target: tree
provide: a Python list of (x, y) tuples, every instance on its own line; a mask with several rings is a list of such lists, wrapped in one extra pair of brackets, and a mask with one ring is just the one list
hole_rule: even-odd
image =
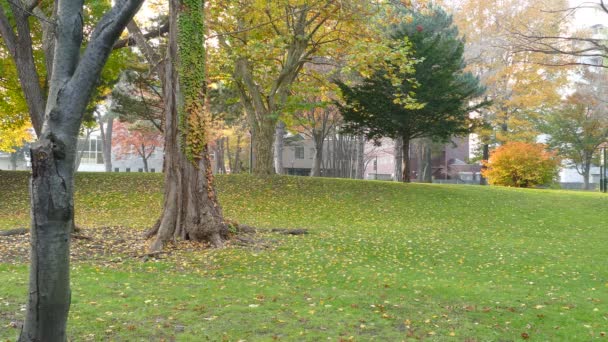
[(50, 77), (48, 83), (48, 96), (44, 96), (33, 58), (29, 18), (40, 2), (36, 1), (10, 1), (10, 8), (17, 32), (11, 26), (3, 6), (0, 6), (0, 34), (17, 67), (19, 77), (30, 111), (30, 116), (38, 135), (38, 141), (32, 145), (31, 209), (32, 214), (30, 279), (26, 318), (19, 341), (66, 341), (66, 326), (70, 300), (69, 277), (69, 239), (74, 217), (73, 195), (75, 148), (81, 123), (90, 97), (114, 44), (141, 4), (143, 0), (119, 0), (106, 13), (94, 28), (89, 41), (81, 56), (83, 37), (83, 1), (58, 0), (56, 15), (51, 22), (55, 33), (48, 39), (53, 39), (54, 53), (46, 53), (46, 61), (53, 68), (45, 70)]
[[(350, 86), (338, 81), (344, 102), (340, 107), (348, 131), (364, 133), (369, 139), (378, 139), (382, 137), (401, 138), (403, 145), (403, 182), (410, 182), (409, 158), (408, 154), (410, 141), (415, 138), (426, 137), (437, 139), (447, 139), (453, 135), (467, 134), (473, 127), (474, 121), (469, 116), (469, 112), (486, 104), (484, 101), (470, 107), (469, 102), (482, 94), (483, 90), (478, 80), (469, 73), (464, 73), (463, 50), (464, 43), (458, 36), (458, 29), (452, 25), (452, 18), (439, 8), (431, 8), (431, 13), (408, 12), (412, 19), (391, 27), (390, 34), (394, 41), (407, 39), (411, 42), (414, 58), (419, 61), (414, 67), (413, 75), (403, 72), (392, 74), (385, 70), (376, 70), (372, 76), (365, 78), (360, 85)], [(415, 93), (415, 99), (423, 105), (413, 105), (402, 100), (403, 95)], [(415, 84), (409, 81), (413, 78), (417, 80)]]
[(150, 249), (156, 251), (162, 249), (165, 243), (177, 239), (205, 241), (216, 247), (222, 247), (227, 236), (228, 232), (214, 188), (209, 151), (211, 113), (207, 93), (204, 8), (202, 0), (171, 0), (169, 4), (170, 11), (169, 22), (169, 39), (163, 84), (163, 96), (165, 108), (165, 158), (164, 162), (165, 184), (163, 211), (160, 218), (152, 229), (146, 235), (155, 237)]
[(491, 153), (489, 161), (485, 162), (487, 168), (481, 171), (491, 185), (497, 185), (528, 188), (533, 186), (547, 184), (553, 181), (557, 175), (560, 163), (559, 159), (554, 152), (548, 152), (545, 145), (541, 144), (520, 142), (510, 142), (497, 148)]
[[(546, 66), (577, 66), (608, 67), (605, 61), (608, 56), (608, 45), (605, 38), (605, 32), (593, 32), (596, 30), (579, 30), (573, 33), (566, 30), (548, 33), (539, 30), (534, 27), (525, 27), (525, 28), (509, 30), (514, 44), (514, 51), (518, 53), (533, 53), (542, 54), (553, 58), (542, 64)], [(563, 22), (569, 22), (579, 11), (587, 9), (597, 10), (608, 14), (608, 6), (605, 0), (600, 0), (599, 3), (592, 1), (583, 1), (571, 8), (566, 2), (543, 4), (539, 7), (543, 8), (544, 12), (554, 14)]]
[[(220, 1), (211, 1), (210, 12), (214, 14), (210, 21), (214, 35), (219, 40), (219, 49), (213, 49), (217, 61), (224, 61), (217, 68), (216, 74), (227, 73), (231, 75), (249, 119), (252, 130), (255, 159), (254, 174), (274, 174), (273, 146), (277, 124), (286, 113), (285, 104), (291, 93), (290, 89), (305, 64), (317, 56), (330, 57), (338, 54), (343, 55), (346, 50), (357, 49), (357, 58), (363, 59), (377, 52), (375, 48), (370, 48), (374, 42), (369, 25), (360, 25), (362, 21), (368, 20), (375, 7), (365, 0), (303, 2), (291, 0), (287, 1), (261, 2), (244, 0), (226, 4)], [(283, 125), (279, 125), (279, 139), (276, 143), (275, 154), (280, 156)], [(367, 45), (366, 49), (360, 47)]]
[[(491, 104), (476, 113), (483, 123), (475, 131), (480, 143), (476, 153), (481, 160), (488, 160), (490, 145), (504, 144), (509, 141), (519, 141), (534, 142), (540, 133), (535, 123), (542, 114), (561, 104), (560, 89), (568, 82), (566, 69), (560, 68), (546, 68), (546, 64), (562, 63), (564, 57), (543, 55), (529, 51), (520, 51), (511, 32), (524, 31), (532, 29), (545, 35), (558, 35), (566, 26), (567, 22), (563, 20), (563, 13), (549, 11), (553, 8), (565, 8), (567, 1), (560, 0), (463, 0), (453, 7), (454, 18), (460, 32), (466, 37), (465, 56), (468, 71), (479, 77), (481, 82), (486, 88), (485, 97)], [(480, 177), (480, 184), (486, 185), (485, 177)]]
[(118, 159), (134, 155), (138, 156), (142, 159), (144, 172), (149, 172), (148, 165), (148, 160), (153, 153), (158, 149), (162, 148), (163, 144), (163, 139), (157, 128), (145, 121), (134, 122), (136, 123), (118, 122), (114, 126), (114, 144), (113, 149)]
[(556, 150), (560, 157), (564, 159), (567, 165), (575, 167), (578, 173), (584, 177), (584, 188), (589, 190), (589, 177), (594, 155), (598, 147), (608, 140), (608, 118), (606, 114), (606, 104), (598, 96), (602, 96), (602, 92), (585, 94), (576, 93), (569, 97), (563, 107), (545, 115), (540, 124), (540, 130), (544, 133), (549, 135), (547, 142), (548, 146)]

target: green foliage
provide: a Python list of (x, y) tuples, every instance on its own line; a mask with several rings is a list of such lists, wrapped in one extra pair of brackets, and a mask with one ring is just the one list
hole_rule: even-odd
[[(605, 242), (608, 237), (602, 212), (606, 203), (605, 194), (489, 187), (410, 184), (296, 177), (257, 178), (242, 176), (217, 176), (219, 195), (227, 218), (262, 228), (309, 227), (310, 235), (297, 237), (265, 233), (261, 237), (272, 247), (264, 249), (231, 246), (221, 250), (200, 250), (191, 245), (146, 262), (129, 256), (143, 251), (124, 250), (124, 255), (112, 254), (85, 262), (72, 263), (73, 289), (68, 336), (75, 341), (108, 340), (127, 341), (173, 339), (178, 341), (265, 340), (311, 341), (348, 339), (394, 341), (417, 339), (430, 341), (469, 340), (519, 340), (524, 332), (534, 339), (553, 341), (577, 341), (597, 338), (605, 328), (608, 271), (596, 262), (608, 258)], [(76, 177), (76, 223), (86, 227), (114, 225), (143, 228), (151, 226), (161, 210), (162, 174), (107, 174), (79, 173)], [(8, 325), (23, 318), (20, 308), (26, 296), (27, 267), (23, 264), (0, 264), (0, 340), (12, 340), (19, 332)], [(0, 199), (0, 220), (2, 229), (28, 224), (27, 173), (0, 171)], [(75, 240), (74, 244), (84, 243), (95, 249), (99, 241)]]
[(489, 161), (483, 163), (487, 168), (482, 171), (483, 176), (488, 179), (489, 184), (524, 188), (547, 184), (551, 183), (556, 178), (560, 163), (560, 159), (556, 157), (555, 153), (549, 152), (545, 149), (546, 145), (520, 142), (510, 142), (499, 147), (491, 153)]
[(606, 106), (602, 92), (598, 94), (588, 90), (584, 92), (578, 92), (569, 97), (561, 107), (540, 117), (538, 121), (539, 130), (548, 135), (547, 144), (558, 152), (559, 156), (564, 159), (567, 165), (575, 167), (581, 175), (585, 175), (585, 171), (589, 172), (594, 155), (599, 146), (608, 140), (608, 117), (606, 117)]
[[(470, 102), (483, 93), (483, 89), (476, 78), (464, 71), (463, 51), (464, 43), (458, 36), (458, 31), (452, 22), (452, 18), (439, 8), (433, 8), (429, 13), (406, 12), (412, 19), (390, 27), (388, 32), (395, 42), (406, 40), (411, 42), (413, 58), (420, 61), (414, 65), (414, 74), (399, 73), (398, 77), (403, 82), (395, 82), (393, 77), (384, 69), (376, 70), (372, 76), (364, 79), (360, 85), (348, 86), (342, 82), (338, 82), (345, 104), (340, 106), (348, 132), (365, 133), (369, 139), (376, 139), (383, 137), (403, 137), (408, 140), (418, 137), (431, 137), (442, 141), (454, 135), (468, 134), (474, 127), (475, 121), (469, 118), (469, 112), (487, 104), (483, 102), (471, 107)], [(410, 94), (421, 106), (403, 105), (400, 94)], [(414, 78), (416, 82), (407, 81)]]

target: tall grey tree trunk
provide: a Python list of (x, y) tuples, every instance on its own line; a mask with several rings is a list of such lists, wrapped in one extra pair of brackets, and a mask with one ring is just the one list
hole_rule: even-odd
[(432, 148), (432, 140), (429, 138), (420, 138), (418, 144), (419, 150), (418, 148), (419, 155), (418, 162), (418, 181), (425, 183), (432, 183)]
[(105, 172), (112, 172), (112, 154), (111, 156), (112, 146), (113, 127), (114, 117), (108, 116), (106, 125), (104, 130), (103, 125), (100, 121), (100, 129), (102, 141), (103, 147), (102, 145), (102, 150), (104, 162)]
[(263, 119), (259, 124), (254, 123), (256, 126), (254, 130), (253, 149), (253, 157), (254, 161), (253, 169), (253, 173), (257, 175), (271, 175), (275, 173), (273, 149), (273, 145), (276, 127), (274, 120), (268, 119)]
[(11, 170), (15, 171), (16, 169), (17, 171), (18, 153), (20, 152), (11, 152), (10, 154), (10, 158)]
[(236, 145), (235, 148), (234, 167), (233, 173), (240, 173), (241, 169), (240, 167), (241, 161), (240, 162), (241, 146), (241, 135), (237, 135)]
[(402, 137), (402, 149), (403, 153), (402, 168), (403, 169), (402, 182), (406, 182), (407, 183), (411, 182), (410, 161), (410, 139), (405, 137)]
[[(86, 106), (96, 82), (116, 40), (141, 4), (143, 0), (119, 0), (103, 17), (96, 26), (85, 49), (81, 55), (82, 35), (83, 0), (58, 0), (57, 9), (55, 44), (53, 67), (45, 113), (38, 140), (31, 146), (32, 173), (30, 184), (31, 207), (30, 264), (29, 289), (25, 321), (19, 338), (20, 342), (46, 341), (53, 342), (67, 341), (66, 328), (70, 302), (69, 259), (70, 235), (74, 218), (73, 190), (74, 186), (74, 167), (78, 134)], [(4, 13), (0, 12), (0, 32), (6, 42), (12, 40), (4, 22)], [(23, 22), (16, 17), (17, 25), (29, 25), (26, 17)], [(39, 84), (39, 80), (23, 79), (22, 83), (33, 82)], [(15, 63), (23, 63), (18, 57)]]
[(279, 120), (276, 126), (275, 138), (274, 149), (274, 154), (275, 172), (278, 174), (284, 174), (283, 159), (283, 152), (285, 129), (285, 123), (281, 120)]
[[(489, 160), (489, 144), (484, 144), (482, 148), (482, 160), (486, 162)], [(487, 179), (483, 176), (483, 172), (488, 168), (483, 163), (480, 175), (480, 185), (486, 185), (488, 184)]]
[(323, 151), (324, 145), (323, 132), (317, 131), (313, 131), (313, 140), (315, 149), (315, 153), (313, 157), (313, 162), (311, 170), (310, 176), (317, 177), (321, 176), (321, 166), (323, 158)]
[(395, 139), (394, 144), (394, 173), (395, 181), (402, 181), (403, 179), (403, 172), (402, 168), (403, 164), (403, 141), (401, 137), (399, 137)]
[(356, 137), (356, 179), (363, 179), (365, 171), (365, 138), (362, 134)]
[[(178, 128), (186, 123), (180, 123), (180, 119), (195, 114), (196, 106), (185, 107), (185, 92), (201, 90), (204, 79), (195, 78), (199, 67), (193, 59), (200, 61), (205, 59), (204, 52), (197, 51), (200, 55), (187, 55), (193, 51), (178, 50), (178, 21), (184, 15), (192, 23), (203, 25), (197, 16), (202, 15), (202, 0), (198, 9), (191, 6), (184, 6), (181, 0), (170, 0), (170, 20), (168, 58), (164, 80), (165, 122), (165, 157), (164, 161), (165, 181), (163, 212), (155, 225), (146, 235), (155, 237), (150, 249), (159, 252), (167, 242), (179, 239), (210, 242), (214, 247), (222, 247), (228, 234), (228, 230), (223, 218), (222, 210), (217, 200), (214, 186), (208, 145), (204, 146), (199, 155), (187, 155)], [(200, 40), (200, 47), (204, 46), (204, 33), (193, 29), (197, 37), (188, 37), (189, 40), (196, 39)], [(177, 75), (181, 65), (184, 70), (192, 70), (191, 75)], [(186, 108), (186, 115), (179, 115), (181, 105)], [(191, 101), (202, 100), (198, 97), (186, 99)], [(202, 85), (193, 90), (197, 84)], [(188, 76), (188, 82), (183, 80)], [(199, 30), (204, 31), (200, 26)]]
[(585, 153), (584, 158), (583, 170), (584, 190), (589, 190), (590, 188), (590, 172), (592, 160), (591, 159), (588, 155), (589, 154)]
[(226, 136), (225, 139), (225, 143), (226, 157), (228, 162), (228, 166), (230, 170), (231, 173), (234, 172), (234, 168), (232, 156), (230, 146), (230, 141), (228, 136)]

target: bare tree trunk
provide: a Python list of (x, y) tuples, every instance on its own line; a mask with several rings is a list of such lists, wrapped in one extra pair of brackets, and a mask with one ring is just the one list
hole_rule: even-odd
[(278, 174), (284, 174), (283, 159), (283, 151), (285, 128), (285, 123), (281, 120), (277, 122), (275, 136), (274, 152), (275, 172)]
[(402, 136), (403, 145), (402, 143), (403, 157), (402, 166), (403, 172), (402, 181), (407, 183), (411, 182), (410, 162), (409, 157), (410, 159), (410, 142), (409, 138), (403, 137)]
[[(28, 299), (25, 321), (19, 338), (20, 342), (48, 341), (53, 342), (67, 341), (66, 328), (70, 302), (69, 260), (70, 236), (74, 220), (74, 168), (78, 135), (85, 109), (97, 80), (115, 42), (142, 3), (142, 0), (128, 0), (116, 1), (112, 7), (97, 24), (83, 53), (81, 53), (83, 32), (82, 22), (83, 0), (58, 0), (56, 24), (55, 46), (52, 76), (49, 85), (48, 101), (44, 110), (44, 123), (38, 128), (39, 140), (31, 147), (32, 173), (30, 184), (31, 208), (30, 267)], [(4, 23), (4, 13), (0, 9), (0, 32), (6, 42), (14, 39)], [(29, 25), (27, 18), (15, 18), (18, 27)], [(32, 82), (39, 85), (39, 79), (21, 78), (22, 83)], [(18, 57), (15, 63), (23, 63)], [(37, 118), (32, 114), (32, 122)], [(6, 45), (15, 45), (10, 42)]]
[(240, 163), (241, 145), (240, 147), (241, 139), (241, 135), (237, 135), (237, 139), (235, 148), (234, 167), (233, 173), (240, 173), (241, 169), (240, 168)]
[(313, 157), (313, 164), (311, 170), (310, 176), (317, 177), (321, 176), (321, 166), (323, 158), (323, 149), (324, 145), (323, 132), (317, 131), (313, 131), (313, 140), (315, 147), (315, 153)]
[(394, 144), (394, 173), (395, 181), (402, 181), (403, 179), (403, 173), (402, 169), (403, 163), (403, 141), (401, 137), (399, 137), (395, 139)]
[(418, 181), (425, 183), (432, 183), (432, 151), (431, 147), (432, 143), (432, 140), (428, 138), (422, 138), (418, 140), (419, 151), (418, 166)]
[[(489, 146), (488, 144), (484, 144), (483, 146), (482, 155), (482, 160), (485, 162), (487, 162), (489, 158)], [(483, 172), (488, 168), (484, 165), (486, 164), (482, 164), (482, 167), (480, 175), (480, 185), (487, 185), (487, 179), (483, 176)]]
[[(197, 16), (202, 14), (202, 1), (198, 9), (191, 6), (184, 6), (180, 0), (170, 0), (170, 23), (168, 57), (164, 82), (165, 114), (165, 194), (162, 214), (156, 225), (148, 232), (148, 236), (157, 235), (151, 246), (151, 251), (160, 251), (165, 243), (178, 239), (206, 241), (216, 247), (222, 247), (228, 233), (221, 209), (216, 197), (209, 155), (208, 146), (204, 146), (199, 155), (188, 156), (185, 151), (179, 130), (180, 124), (179, 106), (184, 106), (185, 116), (198, 115), (196, 106), (185, 106), (184, 101), (184, 92), (203, 89), (204, 78), (195, 78), (201, 72), (197, 60), (204, 60), (204, 51), (196, 51), (199, 55), (188, 56), (184, 50), (178, 50), (178, 21), (184, 16), (192, 23), (202, 24)], [(201, 50), (204, 45), (203, 29), (199, 27), (200, 32), (193, 28), (193, 33), (198, 33), (199, 37), (188, 37), (189, 40), (199, 39)], [(182, 63), (182, 68), (192, 71), (191, 75), (178, 75), (178, 63)], [(187, 99), (201, 101), (199, 97)], [(189, 77), (186, 83), (185, 77)]]
[(228, 166), (232, 174), (234, 171), (233, 159), (232, 158), (230, 146), (230, 141), (228, 136), (226, 136), (225, 139), (225, 145), (226, 157), (228, 161)]
[[(112, 133), (114, 125), (114, 118), (109, 116), (107, 120), (105, 132), (101, 137), (103, 144), (102, 153), (103, 151), (103, 163), (105, 167), (106, 172), (112, 172)], [(104, 124), (99, 124), (102, 125)]]
[(144, 152), (142, 156), (143, 166), (144, 172), (148, 173), (149, 172), (148, 163), (148, 158), (149, 157), (145, 156), (145, 150), (143, 150), (144, 146), (142, 144), (142, 149)]
[(589, 190), (590, 186), (590, 174), (591, 162), (592, 164), (591, 158), (587, 157), (587, 153), (585, 153), (585, 158), (583, 166), (583, 172), (584, 186), (584, 190)]
[(18, 152), (14, 152), (10, 153), (10, 158), (11, 170), (15, 171), (16, 169), (17, 171)]
[(253, 173), (259, 175), (270, 175), (275, 174), (273, 150), (273, 146), (275, 131), (275, 121), (268, 119), (264, 119), (255, 129), (255, 135), (253, 145), (254, 160)]
[(356, 170), (356, 179), (362, 179), (364, 178), (365, 166), (364, 158), (365, 152), (365, 137), (362, 135), (360, 135), (356, 137), (356, 166), (355, 164)]

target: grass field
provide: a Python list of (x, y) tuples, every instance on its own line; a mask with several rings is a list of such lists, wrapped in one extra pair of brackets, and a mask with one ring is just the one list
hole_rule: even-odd
[[(288, 236), (265, 233), (273, 248), (230, 247), (220, 250), (182, 251), (170, 258), (147, 262), (133, 258), (73, 262), (69, 334), (73, 341), (267, 341), (373, 340), (382, 341), (421, 340), (436, 341), (584, 341), (607, 338), (608, 326), (608, 268), (603, 264), (608, 258), (607, 197), (601, 194), (547, 190), (525, 190), (491, 187), (435, 185), (288, 177), (259, 179), (248, 176), (222, 176), (216, 180), (226, 217), (261, 228), (310, 228), (309, 236)], [(122, 226), (137, 230), (151, 225), (160, 213), (162, 177), (157, 174), (79, 174), (77, 179), (76, 214), (78, 224), (85, 227)], [(26, 261), (0, 264), (0, 340), (14, 341), (18, 331), (9, 324), (22, 319), (27, 289), (27, 266)], [(0, 175), (0, 229), (28, 226), (27, 174), (2, 171)]]

